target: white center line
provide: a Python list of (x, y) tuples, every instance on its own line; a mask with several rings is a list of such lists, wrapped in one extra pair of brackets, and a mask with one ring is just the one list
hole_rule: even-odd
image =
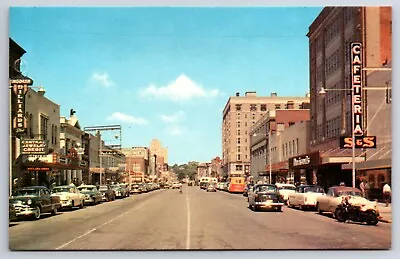
[(108, 221), (98, 226), (83, 234), (60, 246), (55, 249), (56, 250), (58, 250), (70, 244), (83, 237), (100, 228), (106, 225), (123, 216), (133, 211), (134, 210), (139, 209), (149, 202), (145, 202), (137, 207), (133, 208), (130, 210), (116, 217), (111, 220)]
[(190, 214), (189, 199), (187, 195), (186, 199), (187, 211), (187, 232), (186, 245), (186, 249), (190, 249)]

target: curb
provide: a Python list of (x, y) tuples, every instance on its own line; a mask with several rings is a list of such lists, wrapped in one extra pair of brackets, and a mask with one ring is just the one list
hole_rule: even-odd
[(378, 221), (386, 223), (392, 223), (392, 220), (388, 220), (384, 219), (381, 217), (377, 219), (379, 220)]

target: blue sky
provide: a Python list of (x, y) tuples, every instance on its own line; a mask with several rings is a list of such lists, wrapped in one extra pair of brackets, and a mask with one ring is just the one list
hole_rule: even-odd
[[(309, 89), (308, 54), (308, 27), (323, 8), (316, 7), (214, 8), (140, 7), (130, 8), (52, 8), (12, 7), (10, 11), (10, 36), (27, 51), (23, 57), (25, 74), (34, 80), (34, 85), (43, 85), (46, 89), (46, 97), (61, 105), (61, 116), (69, 116), (69, 109), (74, 109), (82, 127), (91, 126), (120, 124), (122, 128), (122, 147), (148, 146), (154, 137), (169, 149), (169, 164), (211, 160), (214, 156), (221, 156), (222, 143), (221, 138), (222, 111), (229, 97), (238, 92), (255, 91), (261, 96), (276, 90), (279, 96), (304, 96)], [(104, 134), (105, 143), (115, 143), (112, 137)]]

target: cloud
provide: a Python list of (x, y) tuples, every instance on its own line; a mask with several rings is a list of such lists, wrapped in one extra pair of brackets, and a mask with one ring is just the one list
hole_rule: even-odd
[(171, 126), (167, 128), (166, 128), (165, 132), (169, 135), (175, 136), (179, 136), (185, 134), (185, 130), (178, 125), (173, 125)]
[(132, 124), (140, 125), (144, 125), (148, 123), (145, 119), (141, 118), (136, 118), (132, 116), (124, 114), (120, 112), (114, 112), (112, 115), (107, 118), (108, 120), (119, 121)]
[(175, 123), (182, 118), (183, 115), (184, 117), (184, 112), (182, 111), (178, 111), (178, 112), (172, 115), (160, 115), (161, 119), (165, 122), (168, 123)]
[(94, 72), (91, 77), (91, 80), (98, 83), (104, 87), (110, 87), (115, 85), (116, 84), (112, 81), (107, 73), (98, 73)]
[(187, 101), (194, 98), (210, 98), (215, 97), (219, 95), (219, 89), (206, 90), (200, 85), (193, 81), (187, 76), (184, 74), (182, 74), (172, 82), (165, 86), (156, 87), (155, 85), (151, 84), (145, 89), (140, 92), (141, 97), (147, 97), (162, 98), (169, 99), (173, 101)]

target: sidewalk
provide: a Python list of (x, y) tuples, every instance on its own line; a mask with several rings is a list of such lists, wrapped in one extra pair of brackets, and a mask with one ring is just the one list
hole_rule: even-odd
[(387, 208), (385, 203), (378, 202), (377, 205), (378, 210), (380, 215), (380, 219), (378, 219), (382, 222), (391, 223), (392, 221), (392, 204), (389, 204)]

